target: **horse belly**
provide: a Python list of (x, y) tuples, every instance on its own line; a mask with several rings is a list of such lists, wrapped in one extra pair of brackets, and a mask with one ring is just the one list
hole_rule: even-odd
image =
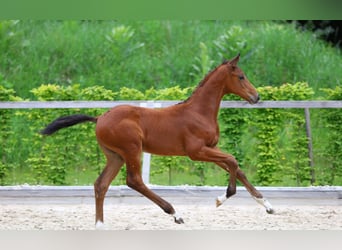
[(146, 152), (159, 155), (170, 155), (168, 156), (175, 155), (181, 156), (185, 155), (184, 148), (181, 139), (179, 135), (165, 132), (162, 132), (154, 131), (153, 135), (148, 135), (144, 137), (143, 144), (143, 151)]

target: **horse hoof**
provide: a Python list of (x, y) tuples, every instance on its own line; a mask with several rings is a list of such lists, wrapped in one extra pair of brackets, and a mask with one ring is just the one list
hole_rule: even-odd
[(175, 223), (180, 224), (184, 224), (184, 221), (181, 217), (177, 218), (175, 216), (174, 220), (175, 218)]
[(269, 214), (274, 214), (275, 212), (276, 211), (272, 208), (268, 208), (270, 209), (266, 209), (266, 212)]
[(218, 207), (222, 205), (224, 203), (218, 198), (216, 198), (216, 207)]
[(96, 230), (106, 230), (106, 227), (104, 223), (100, 221), (97, 221), (95, 225)]

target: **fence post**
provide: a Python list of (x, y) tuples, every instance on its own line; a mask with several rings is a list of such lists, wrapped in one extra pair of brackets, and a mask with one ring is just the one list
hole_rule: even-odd
[[(142, 178), (145, 184), (149, 184), (150, 182), (150, 172), (151, 154), (149, 153), (145, 153), (144, 151), (143, 155), (142, 168)], [(161, 107), (161, 103), (157, 103), (153, 101), (147, 101), (149, 102), (144, 102), (140, 103), (140, 107), (155, 108), (159, 108)]]
[(143, 155), (142, 170), (142, 178), (145, 184), (149, 184), (150, 178), (150, 170), (151, 154), (149, 153), (145, 153), (144, 151)]
[(306, 134), (308, 142), (308, 150), (309, 162), (311, 177), (311, 185), (314, 185), (315, 181), (315, 174), (313, 156), (313, 150), (312, 137), (311, 130), (310, 117), (310, 113), (309, 108), (306, 108), (304, 109), (305, 113), (305, 118)]

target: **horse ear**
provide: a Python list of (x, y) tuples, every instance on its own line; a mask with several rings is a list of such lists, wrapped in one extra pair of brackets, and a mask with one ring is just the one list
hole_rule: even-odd
[(237, 66), (238, 61), (239, 61), (240, 56), (240, 52), (237, 56), (229, 61), (229, 64), (233, 66)]

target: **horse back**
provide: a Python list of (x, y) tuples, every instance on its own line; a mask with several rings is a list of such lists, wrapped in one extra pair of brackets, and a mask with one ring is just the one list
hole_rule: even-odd
[(181, 110), (177, 109), (177, 106), (168, 107), (168, 108), (155, 109), (139, 107), (127, 105), (121, 105), (115, 107), (98, 117), (96, 132), (97, 138), (100, 144), (104, 144), (112, 147), (119, 148), (123, 151), (128, 150), (130, 144), (139, 145), (143, 151), (163, 155), (184, 155), (184, 134), (186, 128)]

